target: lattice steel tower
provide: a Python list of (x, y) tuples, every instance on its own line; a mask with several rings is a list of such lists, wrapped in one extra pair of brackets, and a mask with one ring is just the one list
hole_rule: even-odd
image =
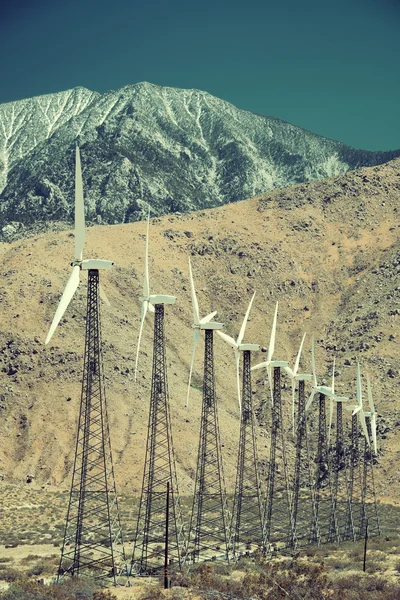
[(307, 422), (305, 414), (305, 381), (311, 380), (312, 376), (304, 374), (296, 377), (298, 384), (298, 394), (296, 438), (296, 452), (294, 476), (292, 491), (292, 514), (293, 526), (291, 544), (292, 549), (308, 545), (311, 541), (312, 524), (316, 521), (315, 503), (313, 491), (313, 485), (311, 469), (311, 462), (307, 431)]
[(201, 422), (195, 486), (189, 534), (187, 557), (187, 562), (195, 562), (217, 558), (228, 558), (227, 515), (226, 490), (224, 481), (219, 429), (217, 403), (215, 388), (213, 349), (213, 329), (205, 329), (204, 378)]
[(333, 449), (331, 462), (332, 478), (332, 486), (334, 509), (331, 519), (331, 534), (334, 535), (335, 519), (336, 517), (337, 529), (340, 541), (345, 540), (350, 540), (354, 541), (354, 526), (352, 522), (351, 492), (349, 483), (348, 462), (346, 459), (346, 451), (343, 440), (343, 402), (348, 400), (348, 398), (343, 397), (334, 397), (337, 403), (336, 410), (336, 436), (335, 445)]
[(268, 473), (264, 533), (264, 543), (267, 550), (272, 547), (278, 549), (282, 549), (291, 545), (293, 538), (293, 529), (292, 514), (287, 473), (287, 467), (285, 443), (285, 438), (282, 415), (281, 382), (281, 367), (289, 366), (286, 361), (271, 361), (270, 366), (273, 370), (273, 390), (272, 425), (270, 455)]
[[(258, 471), (258, 461), (255, 430), (255, 421), (252, 398), (251, 373), (250, 367), (251, 363), (251, 349), (243, 350), (243, 375), (241, 409), (240, 435), (237, 466), (237, 474), (232, 518), (231, 529), (231, 537), (232, 551), (235, 556), (258, 549), (263, 550), (263, 525), (262, 502)], [(254, 345), (254, 350), (260, 347)]]
[(328, 451), (326, 424), (326, 395), (319, 392), (318, 438), (315, 475), (314, 478), (314, 493), (316, 518), (312, 530), (312, 542), (318, 544), (338, 541), (337, 524), (332, 492), (331, 472)]
[(144, 575), (153, 575), (164, 567), (164, 551), (166, 520), (165, 514), (167, 483), (170, 483), (170, 515), (168, 533), (169, 557), (170, 563), (181, 564), (185, 544), (173, 446), (167, 378), (164, 331), (164, 303), (156, 303), (155, 308), (152, 377), (147, 443), (142, 488), (132, 561), (132, 572)]
[[(364, 514), (366, 519), (368, 519), (368, 537), (379, 537), (381, 534), (380, 523), (376, 498), (373, 464), (374, 460), (372, 446), (368, 442), (366, 438), (365, 440), (363, 463), (363, 471), (362, 476), (363, 480), (362, 485)], [(369, 414), (365, 413), (365, 417), (366, 425), (370, 441), (372, 437), (371, 422), (371, 418)], [(362, 524), (365, 528), (365, 523)]]
[(64, 537), (58, 574), (58, 579), (66, 574), (91, 576), (100, 580), (112, 579), (116, 584), (118, 575), (126, 573), (126, 568), (114, 476), (104, 382), (99, 305), (99, 270), (91, 269), (88, 273), (87, 312), (85, 350), (82, 389), (74, 465)]
[[(351, 539), (351, 529), (353, 526), (354, 534), (354, 539), (358, 539), (364, 535), (364, 520), (365, 514), (363, 496), (363, 487), (361, 467), (360, 452), (358, 442), (359, 434), (357, 414), (353, 414), (351, 424), (351, 433), (349, 453), (349, 481), (350, 507), (347, 511), (345, 531), (345, 539)], [(346, 409), (351, 410), (356, 407), (346, 407)]]

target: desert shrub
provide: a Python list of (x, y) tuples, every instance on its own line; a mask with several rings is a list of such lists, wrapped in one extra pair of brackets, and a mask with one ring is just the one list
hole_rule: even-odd
[(20, 575), (20, 571), (14, 568), (10, 567), (5, 567), (7, 568), (2, 568), (0, 571), (0, 578), (8, 582), (13, 582), (17, 580)]
[(137, 600), (164, 600), (166, 596), (163, 590), (160, 585), (149, 585), (140, 592), (141, 593), (137, 596)]
[(100, 589), (96, 591), (94, 582), (86, 578), (66, 578), (59, 584), (44, 585), (30, 579), (25, 578), (14, 581), (7, 590), (0, 592), (0, 600), (70, 600), (78, 598), (81, 600), (116, 600), (116, 596), (109, 590)]

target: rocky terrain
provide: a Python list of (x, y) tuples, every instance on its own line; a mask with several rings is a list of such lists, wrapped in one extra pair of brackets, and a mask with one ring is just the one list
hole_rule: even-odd
[(81, 88), (0, 105), (0, 237), (9, 241), (51, 229), (65, 229), (73, 218), (74, 147), (78, 142), (82, 150), (83, 175), (86, 192), (86, 214), (88, 222), (115, 224), (140, 220), (146, 212), (147, 201), (151, 203), (154, 213), (160, 215), (178, 211), (184, 212), (217, 206), (251, 197), (269, 190), (333, 176), (359, 167), (380, 164), (400, 155), (400, 150), (388, 152), (361, 151), (311, 133), (275, 118), (243, 111), (226, 102), (201, 91), (162, 87), (146, 83), (140, 83), (102, 94)]
[[(236, 337), (252, 292), (257, 291), (244, 341), (267, 345), (276, 300), (280, 300), (275, 358), (293, 361), (304, 330), (308, 333), (300, 369), (310, 371), (311, 335), (316, 337), (317, 376), (326, 381), (330, 376), (335, 355), (337, 392), (355, 398), (356, 362), (361, 361), (363, 375), (370, 372), (378, 414), (379, 452), (376, 474), (379, 498), (397, 503), (400, 487), (397, 465), (400, 439), (397, 392), (400, 381), (400, 358), (398, 325), (400, 317), (400, 217), (400, 159), (383, 165), (354, 171), (329, 179), (281, 189), (244, 201), (204, 211), (153, 218), (150, 229), (150, 279), (152, 292), (177, 295), (177, 303), (166, 308), (167, 357), (176, 457), (182, 494), (192, 493), (200, 415), (203, 342), (199, 342), (189, 408), (184, 408), (192, 339), (188, 260), (190, 254), (202, 314), (216, 309), (227, 333)], [(85, 320), (85, 273), (80, 287), (48, 348), (43, 342), (70, 271), (74, 240), (72, 231), (60, 231), (1, 245), (0, 298), (0, 470), (6, 482), (64, 490), (69, 488), (80, 394)], [(144, 262), (145, 222), (90, 227), (87, 232), (86, 257), (113, 259), (116, 267), (104, 274), (103, 283), (112, 306), (102, 306), (105, 372), (117, 484), (122, 492), (139, 491), (144, 457), (151, 373), (152, 315), (144, 327), (138, 380), (134, 382), (133, 371), (140, 315), (140, 300)], [(233, 356), (222, 340), (215, 339), (216, 375), (225, 470), (229, 491), (233, 487), (239, 427)], [(261, 465), (265, 465), (270, 436), (270, 417), (265, 373), (254, 372), (254, 398), (258, 419), (258, 440)], [(287, 435), (290, 448), (290, 381), (283, 379)], [(264, 360), (261, 351), (255, 361)]]

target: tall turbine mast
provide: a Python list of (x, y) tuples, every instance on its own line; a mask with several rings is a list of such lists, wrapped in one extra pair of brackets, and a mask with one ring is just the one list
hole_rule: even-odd
[(347, 512), (345, 531), (345, 539), (351, 539), (351, 527), (353, 527), (354, 533), (354, 539), (359, 539), (364, 536), (365, 520), (365, 512), (363, 488), (362, 471), (363, 462), (361, 456), (359, 444), (359, 432), (357, 415), (358, 415), (364, 437), (369, 447), (369, 439), (367, 427), (363, 409), (360, 366), (358, 363), (357, 368), (357, 381), (356, 385), (357, 395), (357, 403), (354, 405), (349, 405), (344, 408), (352, 413), (352, 421), (350, 451), (349, 480), (350, 508)]
[[(312, 531), (311, 541), (318, 544), (338, 541), (337, 523), (332, 491), (331, 471), (329, 462), (328, 443), (326, 427), (326, 396), (331, 397), (333, 387), (318, 385), (315, 364), (314, 339), (312, 339), (312, 357), (313, 385), (312, 390), (305, 407), (307, 413), (313, 401), (314, 397), (318, 394), (319, 400), (318, 423), (318, 439), (316, 461), (316, 466), (314, 480), (314, 495), (316, 516)], [(332, 415), (332, 408), (329, 413)]]
[(231, 540), (233, 556), (237, 557), (244, 553), (258, 549), (264, 550), (262, 503), (258, 472), (258, 461), (255, 430), (255, 420), (253, 408), (251, 378), (251, 353), (259, 350), (260, 346), (256, 344), (243, 344), (244, 333), (255, 294), (254, 291), (236, 341), (231, 337), (220, 331), (217, 331), (221, 338), (235, 350), (236, 366), (242, 352), (243, 358), (242, 399), (239, 395), (239, 404), (241, 413), (239, 446), (237, 464), (237, 472), (231, 528)]
[(287, 470), (285, 442), (282, 414), (281, 385), (281, 368), (288, 367), (288, 361), (273, 360), (278, 308), (278, 302), (276, 305), (266, 361), (254, 366), (252, 370), (266, 368), (270, 385), (272, 405), (272, 421), (271, 442), (267, 484), (266, 507), (264, 515), (264, 544), (267, 550), (273, 545), (278, 548), (288, 547), (293, 541), (293, 527)]
[(73, 472), (64, 536), (58, 574), (58, 580), (65, 574), (74, 576), (81, 575), (89, 576), (99, 580), (112, 579), (115, 584), (118, 576), (126, 572), (125, 558), (115, 484), (104, 381), (99, 302), (100, 287), (98, 270), (111, 268), (114, 262), (90, 259), (82, 260), (85, 240), (85, 229), (83, 195), (80, 154), (77, 146), (76, 153), (75, 198), (75, 260), (71, 263), (72, 271), (56, 312), (45, 343), (49, 343), (79, 284), (81, 270), (88, 270), (88, 278), (85, 350), (81, 397)]
[[(306, 334), (304, 333), (293, 369), (289, 367), (284, 368), (292, 382), (292, 408), (296, 453), (293, 483), (291, 487), (293, 529), (292, 534), (291, 547), (296, 548), (310, 544), (312, 525), (315, 521), (316, 516), (312, 480), (310, 455), (307, 432), (307, 421), (305, 417), (305, 382), (313, 380), (311, 374), (298, 373), (301, 354)], [(298, 387), (297, 415), (295, 415), (295, 393), (296, 383)]]
[(381, 533), (377, 502), (376, 498), (373, 463), (374, 465), (374, 455), (377, 456), (377, 436), (376, 413), (372, 393), (372, 386), (367, 372), (367, 390), (369, 406), (369, 411), (364, 411), (364, 413), (369, 440), (372, 440), (372, 446), (365, 437), (364, 458), (363, 481), (363, 490), (365, 511), (368, 522), (368, 537), (379, 537)]
[(165, 295), (150, 295), (150, 289), (148, 267), (149, 221), (150, 209), (147, 222), (144, 281), (142, 303), (142, 312), (135, 369), (136, 373), (143, 327), (147, 312), (154, 312), (154, 330), (151, 393), (149, 410), (148, 431), (142, 488), (139, 506), (138, 518), (131, 564), (132, 571), (141, 575), (151, 575), (160, 571), (164, 565), (164, 547), (166, 531), (165, 508), (165, 499), (169, 482), (170, 506), (168, 536), (169, 558), (176, 564), (181, 565), (185, 543), (173, 445), (168, 388), (164, 328), (164, 305), (175, 303), (177, 297)]
[(187, 563), (191, 563), (219, 558), (229, 558), (227, 526), (227, 508), (225, 483), (224, 479), (218, 418), (218, 409), (215, 388), (213, 340), (214, 330), (220, 330), (224, 324), (211, 321), (215, 312), (202, 319), (199, 318), (199, 310), (192, 273), (191, 264), (189, 258), (189, 270), (194, 322), (192, 326), (194, 330), (194, 342), (190, 372), (187, 401), (189, 397), (190, 382), (193, 366), (196, 345), (200, 335), (200, 331), (205, 330), (204, 373), (202, 407), (199, 444), (195, 484), (186, 558)]
[[(349, 539), (354, 541), (354, 532), (350, 527), (346, 527), (346, 523), (347, 515), (351, 514), (351, 499), (346, 454), (343, 438), (343, 403), (348, 402), (349, 397), (340, 396), (335, 393), (335, 359), (333, 365), (331, 393), (326, 394), (330, 397), (331, 407), (336, 403), (336, 438), (332, 453), (331, 468), (332, 491), (334, 508), (331, 518), (331, 536), (334, 536), (336, 519), (337, 531), (340, 541)], [(328, 439), (330, 439), (332, 420), (330, 420)]]

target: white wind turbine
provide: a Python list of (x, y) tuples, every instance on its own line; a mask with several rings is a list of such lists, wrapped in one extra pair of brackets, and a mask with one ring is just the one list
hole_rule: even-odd
[(260, 345), (254, 344), (243, 344), (242, 342), (244, 335), (249, 315), (256, 292), (254, 292), (248, 307), (238, 336), (236, 341), (230, 336), (221, 331), (217, 331), (218, 335), (230, 346), (234, 349), (235, 355), (236, 368), (237, 380), (237, 386), (239, 407), (241, 407), (240, 378), (239, 374), (240, 352), (243, 352), (247, 350), (252, 351), (256, 351), (260, 349)]
[(173, 304), (176, 300), (176, 296), (162, 295), (151, 295), (150, 290), (148, 264), (149, 227), (150, 215), (150, 206), (148, 212), (146, 235), (145, 254), (145, 268), (143, 288), (143, 296), (139, 298), (142, 301), (141, 318), (135, 364), (134, 375), (135, 381), (137, 377), (137, 369), (143, 326), (147, 311), (155, 313), (154, 305), (159, 304)]
[(376, 416), (376, 412), (373, 400), (372, 394), (372, 390), (370, 380), (368, 373), (367, 374), (367, 389), (369, 405), (370, 409), (368, 412), (364, 412), (364, 416), (370, 418), (371, 431), (373, 443), (374, 453), (377, 454), (377, 431)]
[(224, 324), (211, 321), (213, 317), (217, 314), (217, 310), (200, 319), (199, 312), (199, 308), (194, 283), (190, 258), (189, 256), (189, 269), (193, 315), (193, 322), (192, 327), (194, 331), (192, 355), (191, 359), (186, 406), (187, 408), (189, 404), (190, 387), (193, 369), (196, 347), (199, 340), (201, 330), (218, 330), (222, 328)]
[(329, 408), (329, 417), (328, 440), (329, 442), (330, 438), (331, 429), (333, 418), (334, 402), (345, 402), (349, 400), (347, 397), (338, 396), (335, 392), (334, 382), (335, 374), (335, 358), (333, 362), (332, 379), (332, 386), (318, 385), (317, 380), (315, 362), (314, 339), (312, 337), (312, 360), (313, 382), (312, 390), (305, 407), (306, 412), (309, 409), (314, 397), (317, 393), (321, 394), (329, 398), (330, 403)]
[(278, 303), (277, 301), (276, 305), (273, 322), (268, 350), (267, 355), (267, 360), (252, 367), (251, 371), (263, 368), (266, 368), (269, 382), (272, 402), (272, 405), (274, 401), (273, 394), (272, 371), (272, 367), (282, 367), (284, 368), (288, 366), (288, 361), (283, 361), (273, 360), (273, 355), (275, 347), (276, 327), (277, 323)]
[[(77, 145), (76, 150), (75, 189), (75, 251), (74, 255), (75, 259), (71, 264), (72, 268), (72, 272), (69, 278), (54, 317), (46, 339), (45, 344), (49, 343), (74, 294), (80, 283), (80, 274), (81, 270), (93, 270), (110, 269), (115, 262), (95, 259), (87, 259), (83, 260), (83, 251), (86, 237), (85, 231), (84, 205), (80, 153)], [(103, 291), (102, 292), (103, 299), (108, 302)]]
[(297, 373), (299, 366), (301, 355), (302, 350), (306, 335), (306, 333), (304, 333), (299, 349), (293, 369), (293, 370), (288, 366), (284, 367), (285, 372), (287, 373), (292, 382), (292, 411), (293, 429), (293, 433), (295, 433), (295, 392), (296, 382), (303, 381), (309, 381), (312, 379), (312, 375), (310, 374)]
[(363, 408), (362, 390), (361, 381), (361, 377), (360, 366), (357, 362), (357, 383), (356, 387), (357, 391), (357, 404), (352, 406), (346, 406), (346, 410), (352, 410), (352, 417), (358, 413), (363, 433), (367, 441), (368, 445), (370, 445), (370, 442), (365, 418), (365, 414)]

